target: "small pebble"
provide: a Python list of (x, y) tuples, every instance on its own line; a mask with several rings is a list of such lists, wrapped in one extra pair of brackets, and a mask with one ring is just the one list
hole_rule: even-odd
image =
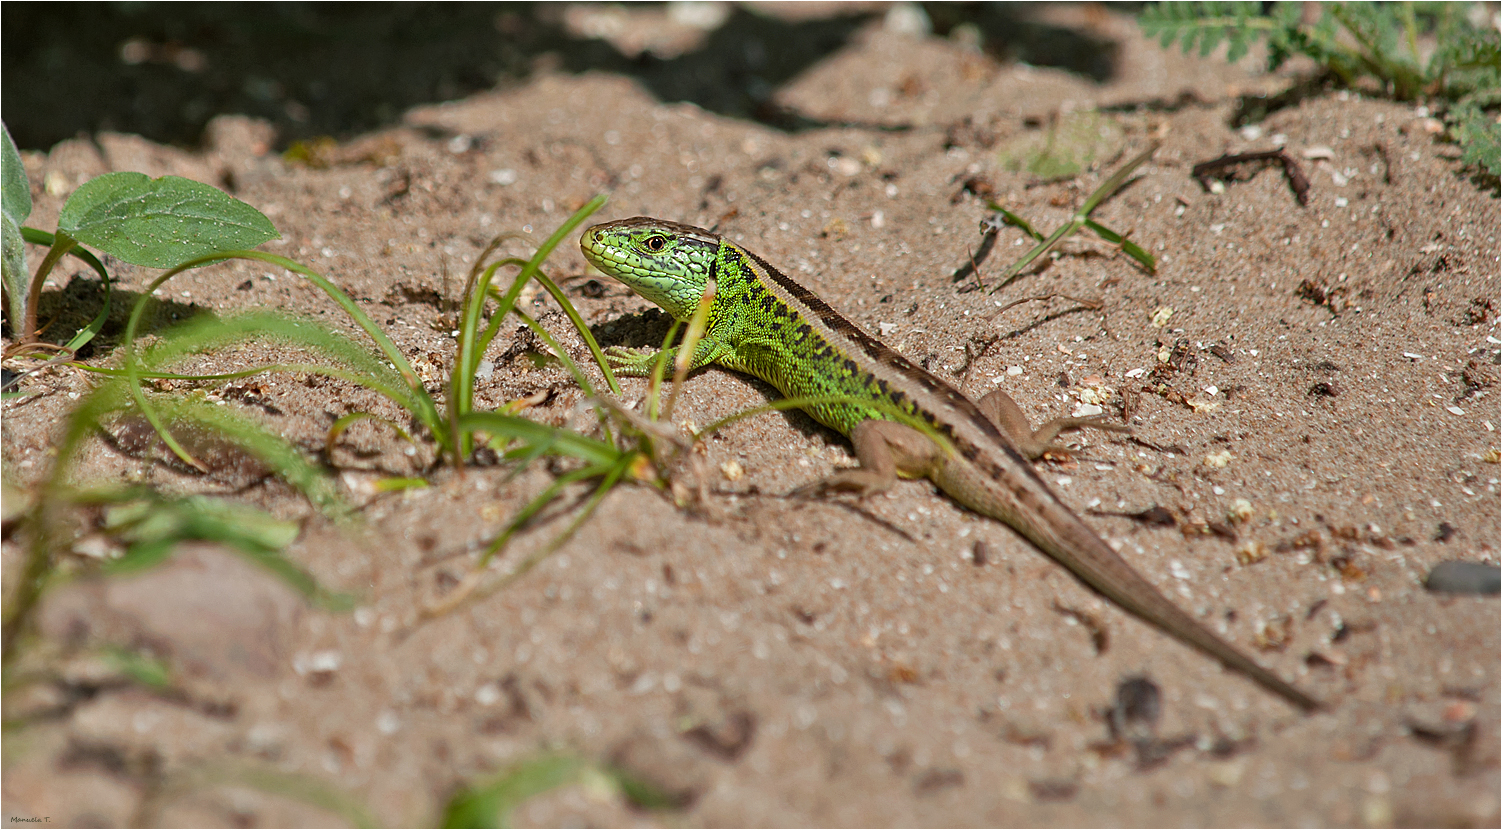
[(1425, 587), (1430, 591), (1450, 593), (1489, 594), (1495, 595), (1502, 591), (1502, 568), (1485, 563), (1465, 561), (1444, 561), (1433, 567), (1426, 578)]
[(1135, 676), (1118, 683), (1115, 702), (1109, 711), (1109, 725), (1113, 733), (1120, 739), (1136, 742), (1153, 740), (1162, 708), (1161, 692), (1159, 687), (1147, 677)]

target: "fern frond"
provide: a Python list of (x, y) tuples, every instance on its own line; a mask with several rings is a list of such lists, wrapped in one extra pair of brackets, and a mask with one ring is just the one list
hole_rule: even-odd
[(1458, 104), (1446, 114), (1446, 118), (1457, 141), (1463, 149), (1462, 164), (1483, 167), (1495, 177), (1502, 171), (1502, 128), (1494, 111), (1490, 113), (1475, 102), (1468, 100)]
[(1261, 15), (1261, 4), (1254, 2), (1163, 2), (1145, 8), (1139, 21), (1146, 35), (1157, 38), (1165, 49), (1178, 41), (1186, 54), (1198, 48), (1201, 57), (1206, 57), (1223, 43), (1230, 43), (1226, 59), (1233, 62), (1245, 55), (1251, 44), (1265, 38), (1273, 28), (1281, 25), (1277, 20)]

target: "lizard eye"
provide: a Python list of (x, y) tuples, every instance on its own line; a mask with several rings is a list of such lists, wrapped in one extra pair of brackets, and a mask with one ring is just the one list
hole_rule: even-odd
[(664, 236), (658, 235), (654, 235), (646, 238), (642, 243), (643, 248), (649, 252), (656, 253), (663, 251), (667, 245), (667, 240)]

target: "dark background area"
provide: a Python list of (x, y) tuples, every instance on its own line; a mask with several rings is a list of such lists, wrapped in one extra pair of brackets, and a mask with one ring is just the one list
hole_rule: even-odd
[[(630, 59), (606, 41), (572, 36), (564, 25), (564, 4), (274, 3), (6, 3), (1, 7), (0, 113), (20, 148), (44, 150), (61, 140), (100, 131), (135, 132), (160, 143), (193, 146), (211, 117), (236, 112), (273, 121), (282, 145), (314, 136), (346, 137), (396, 122), (408, 108), (520, 82), (539, 69), (615, 72), (635, 77), (663, 101), (687, 101), (719, 114), (749, 118), (786, 130), (820, 125), (779, 110), (769, 102), (776, 88), (843, 46), (857, 29), (885, 12), (868, 6), (830, 7), (830, 17), (799, 20), (737, 6), (700, 48), (666, 61), (647, 52)], [(1032, 4), (924, 4), (935, 34), (946, 35), (962, 24), (973, 27), (985, 51), (998, 59), (1061, 67), (1104, 81), (1112, 72), (1113, 48), (1079, 33), (1030, 21)]]

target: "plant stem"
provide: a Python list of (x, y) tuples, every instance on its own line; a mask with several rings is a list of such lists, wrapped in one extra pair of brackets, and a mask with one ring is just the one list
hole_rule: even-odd
[(38, 338), (38, 309), (40, 293), (46, 279), (57, 263), (67, 252), (79, 243), (60, 231), (54, 235), (53, 244), (34, 275), (27, 290), (25, 315), (20, 329), (15, 332), (18, 342), (25, 343), (35, 342)]

